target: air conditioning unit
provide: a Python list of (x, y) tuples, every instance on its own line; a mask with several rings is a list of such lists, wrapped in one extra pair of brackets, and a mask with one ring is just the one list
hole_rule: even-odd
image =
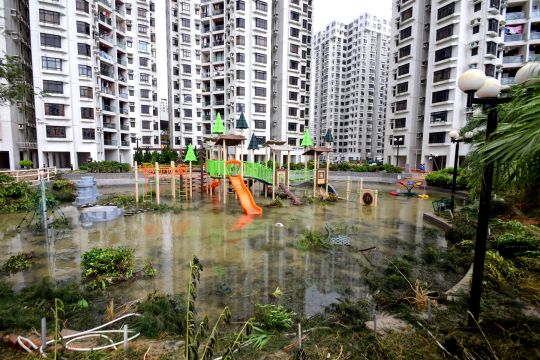
[(24, 125), (22, 124), (18, 124), (18, 129), (20, 130), (24, 130)]
[(425, 49), (429, 48), (429, 42), (424, 42), (423, 44), (423, 48), (427, 48)]
[(476, 69), (478, 68), (478, 64), (476, 63), (471, 63), (473, 64), (469, 64), (469, 69)]
[(430, 25), (431, 24), (427, 23), (425, 24), (424, 25), (424, 30), (429, 30), (430, 26)]
[(424, 79), (420, 80), (420, 84), (423, 85), (427, 84), (426, 83), (426, 81), (427, 80)]
[(98, 114), (102, 112), (102, 109), (100, 108), (96, 108), (96, 113), (98, 113)]
[(470, 42), (469, 45), (470, 48), (477, 48), (479, 45), (479, 41), (472, 41), (474, 42)]
[(428, 62), (429, 61), (423, 61), (422, 64), (422, 66), (427, 66)]
[(16, 105), (18, 108), (23, 108), (24, 106), (24, 102), (20, 101), (18, 101), (17, 100)]
[(480, 24), (481, 20), (480, 18), (475, 18), (471, 20), (470, 24), (471, 26), (475, 26)]
[(10, 12), (11, 16), (16, 17), (20, 16), (19, 15), (18, 11), (16, 10), (18, 9), (12, 9), (14, 8), (10, 9)]

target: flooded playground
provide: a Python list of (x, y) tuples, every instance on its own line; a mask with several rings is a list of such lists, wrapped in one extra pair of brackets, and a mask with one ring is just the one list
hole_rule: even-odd
[[(128, 301), (143, 297), (155, 290), (167, 293), (184, 293), (187, 285), (189, 262), (193, 255), (198, 256), (204, 267), (199, 288), (198, 302), (202, 312), (214, 315), (225, 305), (229, 306), (234, 317), (241, 317), (251, 313), (254, 303), (266, 302), (278, 286), (283, 293), (283, 298), (297, 314), (309, 316), (320, 312), (328, 305), (343, 297), (358, 298), (369, 296), (364, 274), (381, 266), (388, 257), (406, 254), (419, 257), (426, 245), (446, 247), (443, 233), (424, 223), (423, 214), (431, 210), (431, 201), (438, 196), (431, 193), (431, 200), (403, 197), (393, 197), (388, 194), (395, 186), (371, 185), (380, 192), (378, 207), (361, 206), (357, 201), (342, 201), (329, 205), (291, 206), (286, 199), (282, 208), (265, 208), (262, 216), (244, 216), (242, 209), (231, 193), (225, 206), (217, 197), (196, 197), (180, 212), (147, 212), (83, 228), (79, 221), (79, 212), (76, 207), (69, 206), (62, 209), (72, 223), (72, 228), (56, 232), (48, 239), (29, 230), (15, 231), (23, 215), (8, 215), (0, 225), (0, 263), (18, 252), (34, 252), (35, 264), (31, 269), (10, 276), (8, 280), (16, 290), (48, 277), (56, 281), (79, 281), (81, 277), (80, 260), (83, 253), (94, 247), (127, 246), (135, 249), (136, 267), (141, 268), (145, 259), (152, 257), (158, 271), (156, 277), (133, 280), (113, 286), (106, 290)], [(314, 230), (324, 233), (326, 224), (351, 237), (351, 246), (334, 246), (328, 251), (302, 251), (295, 246), (299, 237), (307, 230)], [(129, 193), (131, 189), (102, 188), (101, 193), (120, 192)], [(271, 200), (256, 196), (257, 203), (262, 206)], [(360, 250), (375, 247), (367, 251)]]

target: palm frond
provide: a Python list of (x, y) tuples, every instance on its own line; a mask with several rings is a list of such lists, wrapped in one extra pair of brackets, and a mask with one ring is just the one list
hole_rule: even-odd
[(218, 335), (219, 327), (223, 321), (224, 322), (229, 323), (231, 316), (230, 309), (226, 306), (223, 310), (216, 322), (209, 336), (202, 355), (201, 358), (204, 360), (208, 360), (212, 359), (217, 345), (218, 339)]

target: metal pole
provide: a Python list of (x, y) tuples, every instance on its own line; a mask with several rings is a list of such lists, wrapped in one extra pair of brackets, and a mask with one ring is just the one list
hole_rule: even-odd
[(189, 165), (189, 194), (190, 200), (192, 197), (192, 163), (190, 160)]
[(396, 167), (400, 166), (399, 165), (398, 162), (399, 164), (399, 152), (400, 144), (398, 141), (397, 146), (396, 162)]
[(46, 319), (44, 316), (41, 320), (41, 349), (44, 351), (46, 349), (47, 343), (46, 324)]
[(137, 208), (138, 208), (139, 202), (139, 190), (138, 185), (139, 187), (138, 176), (138, 163), (136, 160), (134, 163), (135, 187), (135, 194), (136, 200), (135, 198)]
[(313, 184), (313, 197), (317, 196), (316, 195), (317, 181), (317, 154), (315, 150), (314, 151), (314, 167)]
[(42, 213), (44, 229), (45, 233), (47, 230), (48, 223), (47, 214), (46, 193), (45, 188), (45, 181), (42, 175), (40, 182), (41, 181), (40, 185), (41, 191)]
[(455, 197), (456, 187), (457, 175), (459, 156), (459, 148), (460, 140), (455, 140), (456, 144), (454, 161), (453, 176), (452, 182), (451, 197), (451, 208), (452, 212), (454, 211), (455, 207)]
[(171, 170), (171, 189), (173, 201), (173, 204), (176, 198), (175, 189), (175, 178), (176, 168), (174, 163), (175, 162), (171, 160), (170, 164)]
[(155, 172), (156, 190), (156, 204), (159, 205), (160, 205), (160, 194), (159, 173), (159, 163), (157, 162), (155, 162)]
[(226, 175), (226, 170), (227, 152), (228, 152), (227, 149), (226, 141), (227, 140), (223, 139), (223, 187), (222, 185), (223, 193), (223, 202), (225, 205), (226, 201), (227, 194)]
[(350, 193), (350, 176), (347, 176), (346, 191), (346, 200), (349, 201)]
[(272, 153), (272, 200), (275, 200), (275, 194), (276, 176), (276, 152), (275, 149)]
[(124, 325), (123, 340), (123, 347), (124, 351), (127, 351), (128, 349), (128, 324), (126, 324)]
[[(468, 326), (472, 327), (476, 326), (476, 321), (478, 321), (480, 310), (480, 302), (482, 290), (482, 286), (488, 231), (489, 214), (490, 210), (494, 166), (492, 162), (485, 165), (484, 169), (479, 201), (479, 211), (474, 255), (473, 270), (471, 285), (469, 305)], [(495, 102), (490, 105), (487, 119), (486, 134), (486, 142), (490, 139), (497, 126), (498, 118)]]

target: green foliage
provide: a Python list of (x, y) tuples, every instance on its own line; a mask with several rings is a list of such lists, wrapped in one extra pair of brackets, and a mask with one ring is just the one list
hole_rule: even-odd
[(169, 165), (171, 161), (176, 162), (178, 161), (179, 157), (178, 152), (174, 150), (169, 147), (166, 147), (161, 150), (161, 152), (158, 157), (157, 161), (161, 164), (165, 164)]
[(85, 171), (92, 173), (116, 173), (129, 172), (131, 169), (131, 165), (127, 163), (122, 163), (115, 161), (104, 160), (106, 161), (94, 162), (90, 162), (79, 166), (79, 169)]
[(325, 311), (332, 319), (336, 319), (340, 323), (350, 325), (354, 327), (364, 328), (366, 321), (370, 320), (370, 311), (372, 307), (368, 301), (362, 299), (354, 301), (347, 299), (342, 299), (339, 303), (335, 303), (328, 306)]
[(179, 297), (175, 296), (159, 294), (155, 292), (148, 295), (147, 298), (140, 302), (137, 307), (137, 312), (143, 316), (138, 318), (134, 326), (137, 331), (141, 332), (142, 335), (151, 338), (158, 338), (164, 335), (178, 335), (183, 333), (185, 329), (185, 324), (182, 315), (186, 311)]
[(116, 248), (94, 248), (84, 253), (81, 260), (82, 274), (90, 289), (104, 289), (108, 286), (119, 281), (126, 280), (133, 277), (134, 269), (134, 262), (133, 258), (134, 250), (130, 248), (121, 246)]
[(147, 258), (144, 263), (143, 268), (142, 270), (145, 275), (149, 277), (153, 277), (157, 274), (157, 270), (153, 263), (153, 259), (151, 258)]
[(12, 104), (19, 101), (26, 101), (28, 97), (34, 95), (34, 90), (30, 82), (25, 80), (25, 72), (20, 57), (16, 56), (6, 56), (0, 59), (0, 105)]
[(376, 164), (362, 164), (350, 162), (340, 162), (336, 163), (331, 163), (328, 168), (332, 171), (341, 171), (364, 172), (376, 172), (397, 173), (401, 173), (403, 170), (399, 167), (397, 167), (391, 164), (384, 164), (380, 165)]
[(497, 236), (490, 243), (491, 247), (497, 250), (503, 257), (513, 257), (527, 252), (540, 250), (540, 240), (538, 228), (531, 226), (524, 225), (517, 221), (498, 221), (499, 228), (503, 230), (503, 232)]
[(268, 330), (274, 330), (278, 331), (289, 330), (294, 326), (293, 317), (297, 316), (295, 313), (288, 310), (281, 305), (267, 304), (256, 304), (255, 311), (255, 319), (258, 325), (262, 328)]
[[(438, 171), (434, 171), (427, 174), (425, 178), (427, 184), (431, 186), (435, 186), (448, 189), (452, 189), (453, 172), (453, 168), (447, 168)], [(456, 180), (456, 190), (463, 190), (467, 188), (467, 180), (461, 168), (458, 168), (458, 174)]]
[(14, 178), (8, 175), (0, 174), (0, 213), (8, 213), (22, 211), (27, 211), (33, 208), (36, 192), (27, 182), (16, 182)]
[(68, 180), (64, 179), (55, 179), (51, 186), (51, 192), (55, 199), (61, 202), (70, 202), (74, 200), (76, 196), (76, 188), (74, 183)]
[(298, 248), (305, 251), (308, 250), (317, 250), (326, 249), (330, 247), (330, 245), (324, 236), (320, 232), (312, 230), (306, 230), (300, 237), (298, 240), (297, 245)]
[(265, 206), (270, 207), (279, 207), (279, 208), (284, 206), (282, 199), (276, 198)]
[(17, 164), (22, 168), (32, 168), (33, 164), (34, 163), (30, 160), (22, 160)]
[(136, 202), (136, 200), (135, 196), (131, 195), (114, 194), (109, 196), (105, 197), (99, 199), (99, 204), (110, 204), (119, 207), (125, 207), (134, 206)]
[(31, 267), (33, 263), (32, 258), (33, 260), (33, 253), (20, 253), (9, 257), (8, 260), (4, 263), (0, 269), (0, 271), (5, 272), (12, 274), (25, 270)]
[(517, 271), (513, 263), (509, 260), (505, 260), (499, 253), (494, 251), (488, 250), (486, 254), (484, 269), (484, 276), (483, 285), (489, 288), (498, 289), (508, 281)]

